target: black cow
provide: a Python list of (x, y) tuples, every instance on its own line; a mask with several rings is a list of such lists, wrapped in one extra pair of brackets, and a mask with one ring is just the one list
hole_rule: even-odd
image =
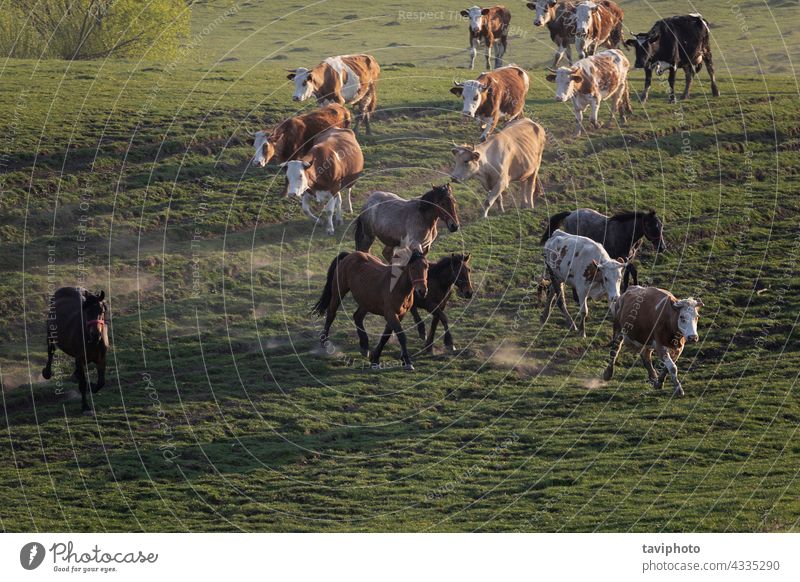
[(644, 103), (647, 99), (652, 79), (653, 68), (659, 76), (666, 70), (669, 70), (670, 102), (675, 102), (674, 87), (677, 68), (685, 69), (686, 83), (682, 99), (688, 98), (693, 75), (698, 72), (704, 62), (710, 76), (712, 93), (715, 97), (719, 95), (711, 54), (708, 23), (698, 14), (690, 14), (662, 19), (656, 22), (648, 33), (635, 34), (635, 38), (626, 41), (625, 46), (634, 48), (636, 53), (635, 67), (645, 69), (645, 85), (640, 99)]

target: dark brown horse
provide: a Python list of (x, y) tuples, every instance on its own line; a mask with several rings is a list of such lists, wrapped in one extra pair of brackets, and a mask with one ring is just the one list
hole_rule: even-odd
[[(105, 385), (106, 356), (109, 346), (105, 317), (107, 310), (104, 290), (96, 295), (83, 288), (75, 287), (65, 287), (57, 290), (51, 299), (46, 326), (48, 361), (41, 374), (46, 379), (51, 378), (53, 357), (56, 347), (75, 359), (75, 371), (72, 378), (78, 381), (82, 399), (82, 410), (84, 414), (93, 414), (87, 400), (87, 387), (95, 394)], [(89, 383), (88, 368), (89, 363), (95, 364), (97, 371), (97, 384)]]
[[(362, 353), (365, 357), (369, 356), (372, 366), (377, 368), (382, 350), (394, 331), (401, 345), (401, 359), (406, 369), (414, 370), (407, 348), (406, 337), (400, 322), (413, 303), (415, 290), (424, 297), (427, 291), (428, 262), (418, 250), (403, 248), (396, 251), (391, 265), (386, 265), (374, 256), (359, 251), (340, 253), (332, 262), (328, 270), (326, 283), (321, 296), (311, 312), (326, 316), (324, 330), (319, 339), (324, 346), (328, 341), (329, 331), (343, 297), (350, 291), (359, 306), (353, 316)], [(384, 316), (387, 323), (381, 339), (370, 355), (368, 337), (364, 327), (364, 319), (368, 313)]]
[[(455, 350), (452, 337), (449, 328), (449, 320), (444, 310), (451, 296), (454, 285), (457, 293), (462, 298), (469, 299), (474, 295), (470, 277), (470, 254), (452, 254), (429, 266), (428, 275), (428, 291), (426, 295), (415, 294), (414, 301), (411, 312), (414, 319), (421, 339), (425, 340), (425, 350), (432, 354), (436, 328), (440, 320), (445, 329), (444, 340), (445, 347), (451, 351)], [(418, 312), (419, 307), (432, 314), (432, 319), (429, 334), (426, 341), (425, 324)]]

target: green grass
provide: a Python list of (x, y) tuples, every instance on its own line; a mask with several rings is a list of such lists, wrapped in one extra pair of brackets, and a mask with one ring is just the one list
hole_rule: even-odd
[[(282, 181), (275, 168), (251, 169), (249, 132), (296, 112), (282, 67), (314, 62), (326, 54), (371, 50), (384, 65), (374, 137), (360, 136), (368, 167), (354, 194), (357, 207), (373, 187), (416, 197), (449, 171), (451, 143), (477, 139), (477, 126), (462, 122), (448, 87), (454, 75), (463, 78), (463, 23), (430, 39), (431, 22), (383, 27), (378, 20), (310, 36), (305, 51), (290, 55), (286, 43), (354, 13), (343, 3), (321, 3), (308, 23), (296, 17), (272, 23), (291, 3), (269, 10), (254, 2), (222, 22), (178, 63), (78, 63), (7, 61), (1, 69), (0, 100), (0, 370), (3, 404), (0, 468), (1, 530), (492, 531), (783, 531), (798, 529), (798, 316), (800, 312), (798, 158), (800, 102), (785, 49), (770, 39), (780, 24), (791, 52), (799, 32), (789, 25), (790, 6), (769, 12), (747, 4), (753, 42), (740, 41), (728, 5), (701, 10), (713, 23), (722, 98), (710, 98), (705, 72), (700, 74), (692, 101), (670, 105), (660, 84), (623, 129), (603, 129), (574, 140), (571, 106), (554, 103), (541, 66), (551, 51), (520, 6), (530, 36), (512, 40), (509, 57), (534, 68), (526, 112), (544, 124), (550, 136), (541, 172), (546, 194), (535, 211), (517, 211), (510, 196), (506, 214), (477, 218), (484, 195), (475, 182), (456, 186), (463, 229), (439, 238), (431, 256), (463, 250), (473, 253), (478, 292), (472, 301), (454, 300), (450, 308), (458, 355), (415, 358), (416, 372), (362, 370), (348, 300), (334, 326), (335, 355), (323, 356), (315, 346), (320, 323), (306, 313), (322, 288), (324, 271), (339, 249), (352, 249), (352, 228), (329, 238), (302, 216), (297, 204), (278, 197)], [(539, 238), (548, 215), (578, 205), (606, 211), (636, 207), (655, 208), (664, 217), (670, 253), (657, 257), (645, 247), (639, 268), (643, 282), (704, 299), (700, 344), (689, 346), (678, 364), (687, 396), (677, 401), (648, 387), (639, 360), (626, 353), (614, 381), (602, 383), (610, 326), (600, 305), (593, 306), (586, 341), (566, 333), (558, 313), (542, 328), (532, 294), (541, 266)], [(97, 418), (83, 417), (69, 393), (69, 363), (62, 357), (54, 380), (43, 382), (45, 297), (48, 287), (79, 283), (106, 290), (113, 310), (110, 382), (96, 399)], [(642, 29), (659, 14), (682, 11), (665, 3), (625, 4), (631, 28)], [(200, 6), (193, 27), (199, 33), (219, 12)], [(400, 4), (358, 8), (359, 16), (396, 13)], [(752, 44), (769, 65), (769, 76), (754, 75)], [(88, 216), (85, 261), (79, 264), (81, 215)], [(374, 341), (381, 325), (373, 316), (367, 322)], [(390, 363), (399, 349), (392, 342), (383, 354)]]

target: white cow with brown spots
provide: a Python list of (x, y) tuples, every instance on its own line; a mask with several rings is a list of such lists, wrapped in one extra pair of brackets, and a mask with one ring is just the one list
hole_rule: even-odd
[(591, 122), (595, 128), (599, 128), (598, 113), (602, 101), (611, 99), (611, 114), (607, 126), (611, 126), (615, 112), (622, 126), (626, 121), (626, 112), (631, 112), (627, 75), (630, 68), (630, 63), (623, 53), (615, 48), (577, 61), (570, 67), (561, 67), (552, 74), (547, 75), (546, 80), (556, 83), (556, 101), (565, 102), (572, 99), (574, 112), (577, 121), (576, 136), (581, 134), (583, 123), (583, 111), (591, 105)]
[[(546, 285), (547, 295), (541, 320), (543, 326), (549, 317), (553, 299), (557, 298), (558, 304), (570, 329), (579, 331), (586, 338), (585, 323), (588, 312), (588, 298), (599, 299), (606, 295), (613, 314), (615, 304), (620, 295), (621, 282), (627, 263), (622, 259), (611, 259), (602, 245), (586, 237), (569, 234), (557, 228), (544, 245), (545, 276), (550, 282)], [(565, 284), (575, 289), (580, 303), (580, 320), (577, 328), (566, 307), (564, 289)]]
[[(703, 306), (702, 300), (690, 298), (679, 300), (669, 291), (653, 287), (632, 286), (619, 298), (615, 313), (609, 363), (602, 378), (609, 381), (613, 376), (615, 363), (623, 344), (628, 344), (640, 352), (641, 359), (648, 372), (649, 381), (654, 388), (660, 389), (668, 372), (673, 381), (675, 395), (683, 396), (684, 392), (678, 377), (676, 363), (682, 352), (686, 341), (698, 342), (697, 324), (699, 317), (699, 308)], [(653, 351), (665, 366), (661, 374), (657, 375), (651, 360)]]

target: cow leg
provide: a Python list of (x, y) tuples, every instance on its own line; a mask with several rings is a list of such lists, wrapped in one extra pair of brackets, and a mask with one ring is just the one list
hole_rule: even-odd
[(335, 201), (336, 225), (342, 225), (344, 221), (343, 222), (342, 205), (342, 198), (341, 193), (336, 193), (335, 197)]
[(573, 105), (574, 113), (576, 120), (576, 130), (575, 137), (579, 137), (581, 135), (583, 123), (583, 107), (579, 106), (575, 100), (573, 100)]
[(703, 59), (708, 73), (711, 79), (711, 83), (712, 95), (717, 98), (720, 94), (717, 84), (714, 68), (712, 56), (710, 48), (705, 52)]
[(488, 70), (492, 70), (491, 62), (493, 50), (493, 41), (487, 40), (484, 44), (485, 49), (484, 50), (484, 54), (486, 63), (486, 67)]
[(494, 204), (497, 200), (497, 199), (501, 197), (503, 192), (508, 185), (502, 181), (500, 181), (493, 187), (487, 195), (486, 200), (484, 204), (484, 218), (487, 218), (490, 209)]
[(301, 206), (303, 211), (312, 221), (316, 222), (320, 219), (314, 215), (310, 208), (311, 193), (307, 190), (303, 195), (301, 201)]
[(648, 380), (654, 388), (658, 380), (658, 376), (656, 371), (653, 366), (652, 361), (652, 349), (644, 348), (640, 353), (640, 357), (644, 366), (647, 371), (648, 375)]
[(585, 43), (583, 39), (579, 37), (575, 37), (575, 45), (577, 53), (581, 60), (587, 56), (584, 49)]
[(364, 357), (369, 357), (369, 339), (364, 326), (364, 320), (368, 312), (360, 306), (353, 315), (353, 319), (356, 326), (357, 335), (358, 335), (361, 352)]
[(609, 361), (606, 369), (603, 374), (603, 378), (606, 382), (613, 378), (615, 364), (624, 342), (624, 338), (623, 335), (615, 330), (611, 343), (609, 354)]
[(353, 211), (352, 206), (351, 194), (352, 192), (352, 187), (348, 187), (347, 190), (347, 213), (351, 215)]
[(552, 68), (557, 69), (560, 62), (564, 56), (565, 52), (569, 49), (564, 46), (558, 46), (554, 54)]
[(682, 100), (688, 99), (690, 95), (690, 90), (694, 74), (694, 70), (691, 65), (684, 68), (685, 76), (685, 88), (682, 96)]
[[(546, 286), (546, 297), (544, 303), (544, 308), (540, 320), (541, 326), (545, 325), (549, 318), (553, 302), (556, 297), (556, 290), (555, 288), (558, 283), (552, 279)], [(544, 278), (540, 285), (539, 292), (541, 296), (541, 286), (545, 284)]]
[(470, 57), (470, 62), (469, 69), (474, 69), (474, 65), (477, 53), (478, 40), (477, 37), (472, 37), (470, 40), (470, 47), (469, 51)]
[(667, 372), (669, 373), (673, 381), (674, 389), (674, 395), (681, 396), (685, 395), (678, 377), (677, 365), (670, 355), (669, 351), (665, 347), (659, 346), (656, 351), (658, 356), (662, 361), (665, 367), (663, 374)]
[(592, 124), (595, 129), (599, 128), (600, 126), (598, 118), (601, 100), (593, 95), (590, 99), (591, 114), (590, 119)]
[(533, 176), (521, 182), (522, 208), (532, 208), (534, 204), (534, 194), (536, 183), (536, 173)]
[(640, 97), (641, 102), (644, 103), (648, 100), (649, 93), (652, 82), (652, 69), (648, 67), (645, 67), (645, 81), (643, 90)]
[(496, 69), (502, 67), (502, 58), (505, 54), (507, 41), (504, 38), (498, 41), (495, 51), (494, 68)]
[(585, 324), (588, 314), (588, 295), (584, 296), (580, 302), (580, 310), (579, 331), (582, 337), (586, 338)]
[(674, 88), (676, 77), (676, 72), (675, 68), (670, 68), (668, 76), (669, 90), (669, 94), (668, 99), (670, 103), (675, 103), (675, 88)]
[(613, 127), (613, 123), (615, 114), (619, 116), (621, 108), (622, 94), (621, 88), (611, 97), (610, 104), (610, 115), (605, 127), (609, 128)]
[(492, 117), (489, 122), (485, 124), (483, 133), (481, 134), (480, 142), (484, 142), (488, 137), (495, 129), (499, 121), (500, 117), (499, 111), (495, 111)]
[[(45, 366), (42, 371), (42, 375), (44, 379), (50, 379), (52, 376), (52, 365), (55, 351), (56, 347), (54, 343), (48, 337), (46, 341), (47, 341), (47, 362)], [(48, 328), (47, 332), (49, 336), (50, 331)]]
[(370, 98), (368, 95), (367, 100), (361, 102), (360, 115), (364, 122), (365, 126), (365, 130), (367, 135), (372, 135), (371, 124), (371, 113), (369, 108), (370, 106)]
[(326, 204), (325, 209), (327, 219), (326, 222), (326, 233), (331, 236), (334, 235), (334, 228), (333, 219), (336, 208), (336, 196), (332, 195), (331, 196)]
[(426, 337), (425, 332), (425, 324), (423, 320), (420, 315), (416, 305), (412, 305), (410, 310), (415, 323), (416, 328), (420, 339), (424, 341)]
[(88, 416), (92, 416), (92, 411), (87, 399), (88, 383), (88, 370), (84, 361), (76, 359), (76, 365), (75, 374), (77, 377), (82, 403), (82, 413)]
[(563, 283), (558, 283), (556, 291), (557, 295), (557, 304), (565, 318), (566, 319), (568, 328), (573, 331), (577, 331), (578, 329), (567, 308), (566, 305), (564, 285)]

